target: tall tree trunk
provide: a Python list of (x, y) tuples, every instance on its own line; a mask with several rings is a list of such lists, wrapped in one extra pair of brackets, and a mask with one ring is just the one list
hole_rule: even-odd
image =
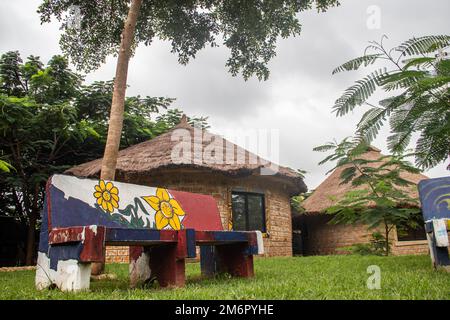
[[(108, 133), (102, 164), (100, 178), (106, 180), (114, 180), (117, 161), (117, 157), (120, 145), (121, 136), (123, 125), (123, 119), (128, 70), (128, 66), (131, 54), (131, 49), (134, 39), (136, 23), (140, 8), (142, 4), (142, 0), (131, 0), (131, 4), (121, 37), (121, 43), (117, 61), (113, 95), (110, 115)], [(100, 263), (94, 263), (92, 267), (92, 274), (97, 275), (103, 272), (104, 268), (104, 264)]]
[(123, 124), (123, 119), (124, 107), (127, 79), (129, 61), (131, 54), (131, 48), (133, 43), (137, 19), (142, 2), (142, 0), (132, 0), (128, 14), (121, 37), (121, 43), (117, 62), (112, 101), (106, 145), (101, 170), (101, 179), (110, 180), (114, 180), (118, 153), (119, 149)]
[(27, 233), (26, 255), (26, 259), (25, 263), (29, 266), (34, 264), (35, 248), (36, 225), (37, 217), (33, 211), (30, 215)]
[(389, 231), (390, 231), (387, 223), (385, 221), (385, 240), (386, 256), (389, 256), (390, 252), (389, 237)]

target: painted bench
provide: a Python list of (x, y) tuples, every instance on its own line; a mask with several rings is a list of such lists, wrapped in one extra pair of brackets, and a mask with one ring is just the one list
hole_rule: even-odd
[(161, 286), (183, 286), (185, 282), (185, 258), (196, 258), (196, 245), (201, 246), (201, 259), (202, 273), (209, 276), (219, 272), (227, 272), (232, 275), (247, 277), (253, 276), (253, 254), (263, 253), (261, 232), (249, 232), (223, 231), (220, 216), (215, 200), (211, 196), (116, 182), (110, 182), (79, 178), (63, 175), (53, 175), (47, 183), (42, 219), (36, 275), (36, 288), (41, 289), (55, 286), (65, 291), (72, 291), (88, 289), (90, 284), (91, 263), (96, 262), (105, 263), (105, 249), (107, 245), (128, 246), (130, 255), (130, 283), (132, 287), (155, 277)]
[[(440, 267), (450, 268), (450, 262), (448, 242), (448, 231), (450, 228), (450, 177), (443, 177), (441, 178), (427, 179), (419, 182), (418, 187), (423, 217), (425, 222), (425, 230), (429, 247), (432, 263), (435, 268)], [(445, 245), (439, 244), (438, 237), (443, 238)], [(437, 230), (436, 225), (439, 223), (442, 228)]]

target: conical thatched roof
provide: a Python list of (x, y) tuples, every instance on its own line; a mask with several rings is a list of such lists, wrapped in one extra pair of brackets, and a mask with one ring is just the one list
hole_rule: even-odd
[[(368, 187), (364, 186), (355, 187), (351, 183), (341, 184), (341, 179), (340, 177), (342, 172), (347, 166), (343, 166), (335, 169), (314, 191), (303, 203), (303, 207), (307, 213), (318, 213), (322, 212), (343, 198), (346, 193), (352, 190), (365, 189)], [(366, 153), (361, 156), (361, 158), (371, 160), (376, 160), (383, 156), (379, 149), (371, 146)], [(424, 179), (428, 179), (427, 176), (420, 174), (402, 173), (401, 177), (415, 184)], [(405, 188), (405, 192), (411, 197), (418, 198), (418, 193), (417, 188), (413, 187)], [(381, 165), (378, 163), (371, 164), (374, 167)]]
[[(237, 177), (256, 175), (263, 177), (280, 179), (290, 185), (290, 193), (295, 194), (308, 190), (300, 175), (295, 171), (289, 168), (276, 165), (274, 174), (268, 176), (266, 171), (270, 171), (271, 163), (236, 145), (224, 139), (205, 130), (195, 128), (188, 124), (185, 116), (179, 124), (167, 132), (155, 138), (119, 151), (116, 169), (116, 173), (148, 174), (156, 170), (172, 168), (193, 168), (210, 171), (219, 172), (225, 175)], [(86, 177), (98, 177), (100, 172), (102, 159), (97, 159), (69, 169), (64, 173)], [(182, 134), (191, 138), (191, 155), (174, 161), (172, 153), (180, 149), (180, 138)], [(211, 157), (217, 157), (223, 161), (199, 160), (198, 155), (202, 155), (206, 150)], [(201, 143), (194, 138), (194, 134), (199, 135), (204, 134)], [(216, 150), (211, 152), (211, 141), (217, 142), (212, 149)], [(230, 154), (233, 155), (234, 149), (234, 161), (232, 155), (230, 161)], [(235, 161), (238, 159), (246, 159), (243, 161)]]

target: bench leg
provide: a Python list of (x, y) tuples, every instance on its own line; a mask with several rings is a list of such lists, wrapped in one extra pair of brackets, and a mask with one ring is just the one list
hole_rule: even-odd
[(433, 241), (433, 235), (430, 231), (430, 233), (426, 233), (427, 241), (428, 243), (430, 256), (432, 264), (433, 267), (436, 268), (436, 262), (435, 255), (436, 257), (435, 247)]
[(207, 277), (212, 277), (221, 272), (218, 269), (220, 265), (218, 261), (219, 258), (217, 254), (215, 248), (217, 247), (210, 245), (206, 245), (208, 246), (200, 246), (200, 260), (201, 272), (202, 276)]
[(50, 261), (50, 260), (45, 253), (39, 252), (36, 274), (35, 284), (37, 289), (40, 290), (55, 286), (64, 291), (75, 291), (88, 290), (90, 286), (91, 263), (82, 263), (74, 259)]
[(242, 277), (254, 277), (253, 255), (247, 255), (245, 252), (247, 245), (239, 244), (235, 245), (227, 245), (217, 246), (217, 253), (219, 257), (219, 261), (220, 265), (219, 270), (224, 270), (228, 273), (233, 276)]
[(447, 247), (437, 247), (433, 232), (431, 232), (426, 234), (429, 246), (431, 261), (432, 259), (432, 264), (434, 268), (438, 268), (441, 267), (445, 268), (449, 268), (450, 264), (450, 262), (449, 251)]
[(52, 286), (53, 282), (53, 279), (52, 274), (50, 270), (50, 261), (46, 253), (42, 252), (38, 252), (38, 255), (36, 268), (35, 283), (36, 289), (41, 290), (46, 289)]
[(226, 244), (228, 245), (208, 246), (201, 246), (201, 267), (202, 275), (210, 277), (218, 273), (228, 273), (233, 276), (240, 277), (254, 277), (253, 256), (245, 253), (247, 246), (244, 244)]
[(181, 287), (185, 285), (185, 259), (183, 258), (177, 257), (177, 245), (164, 245), (166, 246), (153, 247), (149, 252), (150, 267), (152, 274), (157, 279), (160, 286), (163, 287)]
[(59, 288), (63, 291), (75, 291), (88, 290), (90, 286), (91, 267), (91, 263), (81, 263), (77, 261), (59, 261), (58, 264), (57, 274), (55, 284)]
[(130, 285), (131, 288), (135, 288), (144, 284), (151, 279), (150, 259), (150, 255), (149, 250), (141, 246), (130, 246), (129, 251), (130, 265), (129, 263)]

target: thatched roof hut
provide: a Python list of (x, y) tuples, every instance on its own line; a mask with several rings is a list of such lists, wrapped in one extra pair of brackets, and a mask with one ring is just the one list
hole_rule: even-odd
[[(308, 214), (324, 212), (328, 208), (343, 198), (346, 193), (352, 190), (367, 189), (367, 186), (354, 187), (351, 183), (341, 184), (341, 173), (347, 167), (343, 166), (335, 169), (314, 191), (303, 203), (303, 207)], [(383, 156), (378, 148), (370, 146), (367, 152), (360, 157), (369, 160), (376, 160)], [(401, 173), (402, 178), (415, 184), (424, 179), (429, 178), (423, 174)], [(412, 198), (418, 198), (418, 192), (416, 186), (415, 186), (405, 188), (405, 192)], [(380, 166), (380, 163), (370, 163), (369, 166), (375, 167)]]
[[(163, 169), (179, 169), (186, 168), (214, 172), (235, 178), (258, 175), (268, 178), (282, 181), (287, 184), (292, 196), (308, 190), (301, 176), (295, 171), (287, 167), (280, 166), (264, 159), (217, 135), (213, 134), (206, 130), (195, 128), (188, 123), (185, 115), (179, 124), (167, 132), (155, 138), (119, 151), (116, 169), (116, 176), (148, 174)], [(72, 175), (86, 177), (99, 177), (102, 159), (98, 159), (73, 167), (64, 173)], [(174, 132), (184, 133), (191, 137), (191, 154), (180, 158), (174, 161), (173, 152), (180, 141), (174, 138)], [(204, 153), (213, 140), (215, 141), (213, 154), (222, 154), (221, 161), (199, 161), (199, 155)], [(194, 139), (194, 134), (200, 134), (204, 137), (200, 141)], [(237, 161), (238, 157), (245, 157), (245, 162)], [(234, 156), (228, 159), (232, 148)], [(267, 174), (271, 170), (273, 174)], [(203, 145), (198, 145), (199, 141)]]
[[(329, 223), (333, 216), (324, 213), (326, 209), (335, 204), (344, 197), (346, 193), (352, 190), (362, 189), (366, 189), (366, 186), (355, 187), (351, 183), (341, 184), (341, 174), (345, 167), (341, 167), (334, 170), (315, 190), (303, 203), (306, 214), (299, 215), (294, 218), (294, 224), (300, 228), (303, 236), (303, 253), (308, 255), (313, 254), (336, 254), (349, 253), (343, 248), (362, 243), (369, 243), (373, 230), (368, 230), (367, 226), (362, 224), (341, 224), (335, 225)], [(427, 253), (427, 242), (423, 240), (425, 236), (423, 230), (412, 230), (406, 235), (399, 236), (394, 228), (392, 251), (395, 254), (420, 254)], [(378, 148), (371, 147), (360, 157), (370, 160), (376, 160), (383, 156)], [(421, 180), (428, 178), (421, 174), (401, 173), (402, 178), (416, 184)], [(404, 191), (411, 197), (418, 197), (417, 187), (414, 185), (407, 187)], [(380, 162), (369, 164), (374, 167), (380, 165)]]
[[(224, 229), (237, 230), (261, 230), (264, 236), (265, 256), (292, 256), (292, 234), (290, 197), (308, 190), (302, 178), (296, 171), (270, 162), (224, 139), (205, 130), (195, 128), (188, 124), (184, 116), (182, 121), (170, 131), (155, 138), (119, 151), (115, 179), (118, 181), (212, 195), (216, 200)], [(98, 177), (101, 169), (101, 158), (77, 166), (66, 171), (67, 174), (86, 177)], [(126, 261), (126, 257), (115, 257), (108, 261)]]

